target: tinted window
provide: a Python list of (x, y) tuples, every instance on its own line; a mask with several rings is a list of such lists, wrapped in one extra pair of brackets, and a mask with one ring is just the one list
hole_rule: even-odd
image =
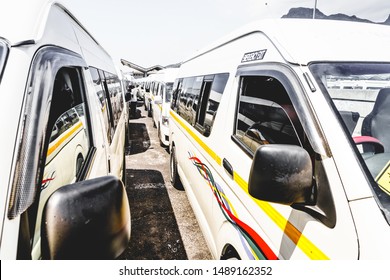
[(108, 140), (111, 141), (112, 136), (111, 127), (110, 123), (114, 121), (111, 120), (111, 115), (107, 98), (107, 94), (103, 83), (104, 79), (104, 76), (100, 75), (98, 70), (92, 67), (90, 67), (90, 71), (92, 76), (95, 88), (96, 93), (100, 102), (100, 109), (102, 113), (104, 122), (104, 124)]
[(222, 96), (225, 87), (229, 76), (229, 74), (225, 73), (223, 74), (218, 74), (214, 76), (212, 81), (205, 81), (203, 84), (202, 94), (201, 101), (201, 107), (198, 113), (197, 122), (198, 125), (203, 127), (203, 135), (208, 136), (211, 132), (212, 128)]
[(281, 83), (275, 78), (263, 76), (250, 76), (241, 78), (241, 91), (236, 119), (235, 137), (253, 154), (259, 145), (272, 144), (284, 144), (301, 145), (293, 122), (297, 123), (297, 116), (292, 106), (286, 91)]
[(165, 102), (170, 102), (172, 97), (173, 83), (166, 83), (165, 86), (165, 93), (166, 91), (165, 98)]
[(172, 99), (171, 105), (171, 109), (177, 112), (177, 108), (179, 104), (181, 93), (182, 93), (183, 79), (176, 79), (176, 80), (173, 86)]
[(109, 95), (109, 101), (111, 105), (112, 111), (112, 117), (114, 124), (114, 129), (116, 128), (123, 109), (123, 98), (122, 94), (120, 81), (118, 77), (117, 76), (110, 73), (104, 72), (104, 75), (106, 79), (106, 84)]
[(183, 88), (178, 101), (178, 106), (177, 111), (180, 116), (184, 119), (190, 123), (191, 121), (191, 116), (189, 107), (191, 107), (193, 100), (192, 102), (193, 97), (192, 93), (193, 85), (195, 80), (194, 76), (190, 78), (185, 78), (183, 81)]
[(87, 156), (92, 146), (88, 133), (89, 129), (89, 120), (86, 116), (86, 105), (84, 101), (83, 86), (80, 79), (80, 72), (73, 68), (61, 68), (57, 74), (54, 83), (49, 117), (47, 126), (46, 139), (48, 139), (47, 152), (44, 159), (43, 176), (40, 186), (41, 188), (34, 237), (33, 247), (39, 247), (39, 243), (41, 224), (41, 215), (45, 204), (50, 195), (56, 190), (61, 187), (75, 182), (80, 179), (80, 175), (83, 168), (86, 163)]

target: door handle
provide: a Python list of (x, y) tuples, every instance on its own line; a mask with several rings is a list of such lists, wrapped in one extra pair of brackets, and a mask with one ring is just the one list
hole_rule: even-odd
[(224, 158), (223, 161), (223, 166), (228, 173), (233, 177), (233, 168), (232, 166), (226, 158)]

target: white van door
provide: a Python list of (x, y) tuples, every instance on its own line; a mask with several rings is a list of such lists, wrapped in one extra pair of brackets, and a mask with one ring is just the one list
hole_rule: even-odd
[(103, 122), (103, 126), (108, 144), (106, 148), (109, 155), (108, 167), (111, 174), (124, 179), (125, 167), (125, 153), (124, 149), (125, 145), (125, 130), (126, 123), (124, 98), (120, 81), (116, 75), (91, 66), (89, 70), (91, 74), (95, 91), (100, 102), (99, 105)]
[[(233, 90), (225, 128), (226, 133), (223, 137), (227, 143), (221, 155), (225, 169), (230, 172), (220, 173), (227, 183), (223, 191), (227, 201), (232, 201), (233, 212), (245, 240), (242, 245), (250, 258), (309, 259), (356, 259), (358, 255), (358, 245), (354, 225), (340, 179), (331, 156), (327, 154), (314, 116), (301, 83), (290, 69), (279, 65), (264, 65), (238, 69), (235, 86)], [(278, 189), (268, 188), (267, 198), (256, 199), (249, 192), (256, 193), (258, 186), (249, 189), (250, 176), (262, 172), (260, 180), (268, 180), (275, 171), (279, 179), (289, 175), (287, 169), (283, 167), (277, 170), (273, 163), (277, 164), (288, 156), (294, 167), (300, 159), (290, 155), (295, 148), (307, 154), (312, 166), (313, 176), (310, 177), (310, 184), (303, 196), (293, 201), (279, 195)], [(256, 162), (264, 165), (265, 173), (253, 164), (258, 148), (263, 146), (271, 148), (272, 165), (264, 158)], [(214, 208), (218, 211), (220, 207), (214, 204)], [(229, 233), (220, 233), (220, 236), (225, 236)]]
[[(195, 212), (200, 222), (201, 226), (207, 231), (205, 219), (211, 216), (211, 206), (212, 192), (207, 184), (196, 171), (196, 158), (198, 157), (202, 159), (200, 143), (198, 133), (192, 126), (195, 122), (197, 109), (198, 99), (202, 88), (203, 77), (190, 77), (184, 79), (180, 96), (177, 99), (175, 113), (173, 116), (174, 124), (178, 132), (175, 135), (175, 152), (179, 167), (185, 172), (181, 178), (184, 184), (192, 186), (187, 191), (188, 196), (194, 208), (196, 208)], [(210, 241), (210, 234), (205, 234), (207, 239)]]
[(221, 182), (217, 172), (215, 171), (218, 166), (218, 155), (209, 147), (221, 146), (222, 143), (214, 141), (219, 139), (218, 134), (210, 135), (213, 125), (216, 113), (221, 100), (223, 89), (225, 86), (229, 75), (226, 73), (219, 74), (193, 77), (188, 77), (177, 83), (180, 93), (174, 94), (173, 107), (175, 113), (171, 112), (171, 120), (170, 125), (174, 140), (172, 141), (171, 153), (171, 157), (176, 158), (178, 163), (180, 178), (186, 188), (187, 195), (191, 203), (209, 247), (214, 257), (219, 259), (221, 251), (217, 250), (216, 233), (225, 219), (220, 212), (216, 215), (213, 214), (213, 203), (218, 203), (219, 195), (217, 182)]
[[(15, 219), (20, 215), (22, 220), (19, 238), (17, 258), (26, 258), (39, 259), (41, 255), (40, 241), (41, 237), (41, 218), (43, 209), (47, 200), (53, 192), (65, 185), (84, 180), (98, 169), (98, 165), (102, 164), (102, 170), (106, 165), (106, 152), (96, 145), (98, 134), (93, 135), (93, 131), (101, 131), (95, 116), (89, 114), (95, 112), (95, 101), (89, 97), (83, 70), (87, 67), (84, 60), (76, 54), (56, 47), (43, 47), (37, 52), (31, 66), (29, 79), (26, 91), (26, 102), (20, 126), (24, 128), (20, 132), (20, 145), (17, 145), (16, 162), (12, 187), (12, 195), (9, 206), (8, 215), (10, 220)], [(107, 175), (107, 168), (104, 173), (99, 175)], [(95, 160), (101, 160), (98, 164)]]

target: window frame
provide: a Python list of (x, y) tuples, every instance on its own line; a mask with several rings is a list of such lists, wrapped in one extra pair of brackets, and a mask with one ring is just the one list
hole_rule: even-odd
[(6, 64), (7, 61), (10, 48), (9, 43), (3, 39), (1, 37), (0, 40), (0, 84), (2, 79), (3, 74)]
[[(199, 97), (196, 115), (195, 121), (193, 126), (203, 135), (206, 137), (210, 136), (215, 118), (218, 111), (214, 111), (213, 121), (212, 122), (209, 131), (205, 126), (208, 104), (209, 106), (210, 97), (212, 92), (216, 87), (215, 82), (217, 79), (221, 78), (225, 79), (223, 89), (218, 93), (222, 96), (226, 87), (229, 77), (229, 73), (225, 72), (221, 72), (223, 73), (218, 73), (204, 76)], [(201, 117), (203, 122), (203, 124), (199, 123)], [(219, 107), (220, 102), (219, 100), (218, 107)], [(207, 95), (205, 99), (205, 94)]]
[(52, 128), (48, 128), (49, 117), (54, 86), (55, 77), (61, 68), (75, 68), (79, 82), (81, 99), (84, 104), (87, 124), (87, 135), (89, 142), (89, 149), (83, 167), (76, 180), (84, 180), (91, 166), (96, 150), (92, 132), (92, 121), (90, 117), (88, 92), (85, 81), (84, 72), (88, 66), (80, 55), (71, 51), (55, 46), (45, 46), (37, 50), (32, 60), (26, 85), (17, 134), (17, 143), (13, 161), (11, 196), (8, 206), (7, 215), (10, 221), (20, 216), (21, 222), (21, 229), (19, 233), (19, 244), (17, 258), (31, 258), (33, 242), (29, 242), (34, 235), (41, 190), (41, 185), (44, 174), (45, 164)]
[[(321, 129), (316, 121), (317, 118), (314, 110), (309, 102), (309, 98), (296, 72), (288, 65), (276, 62), (270, 63), (258, 63), (248, 66), (242, 66), (238, 67), (235, 77), (239, 80), (241, 76), (268, 76), (277, 79), (284, 87), (289, 97), (297, 115), (298, 120), (302, 126), (303, 132), (306, 136), (309, 144), (316, 153), (330, 158), (331, 154), (326, 138)], [(234, 136), (238, 113), (238, 109), (241, 92), (241, 88), (237, 87), (236, 104), (233, 129), (231, 139), (238, 145), (238, 141)], [(253, 154), (243, 149), (251, 158)]]
[[(203, 124), (199, 123), (199, 118), (202, 114), (201, 110), (204, 110), (203, 115), (205, 118), (206, 114), (206, 110), (210, 99), (210, 94), (213, 88), (216, 77), (220, 76), (226, 76), (226, 80), (223, 89), (220, 93), (222, 95), (229, 78), (229, 73), (225, 72), (212, 74), (191, 76), (182, 78), (177, 78), (173, 84), (171, 108), (174, 111), (201, 134), (207, 138), (210, 134), (213, 126), (210, 127), (210, 131), (207, 131), (204, 125), (205, 121), (204, 117)], [(206, 84), (210, 85), (205, 93)], [(196, 108), (194, 111), (194, 104), (196, 104)], [(206, 99), (204, 99), (206, 93), (207, 95)], [(195, 84), (198, 87), (194, 88)]]

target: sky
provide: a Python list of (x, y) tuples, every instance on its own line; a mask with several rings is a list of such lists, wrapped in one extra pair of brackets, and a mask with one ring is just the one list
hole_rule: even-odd
[(156, 65), (164, 66), (182, 61), (195, 52), (243, 25), (255, 20), (265, 18), (279, 18), (288, 13), (289, 9), (295, 7), (306, 7), (313, 8), (316, 2), (317, 8), (326, 15), (341, 13), (366, 19), (376, 22), (383, 22), (390, 16), (390, 0), (384, 0), (229, 0), (60, 0), (69, 9), (95, 38), (111, 55), (117, 65), (121, 68), (120, 59), (124, 59), (143, 67), (150, 67)]

